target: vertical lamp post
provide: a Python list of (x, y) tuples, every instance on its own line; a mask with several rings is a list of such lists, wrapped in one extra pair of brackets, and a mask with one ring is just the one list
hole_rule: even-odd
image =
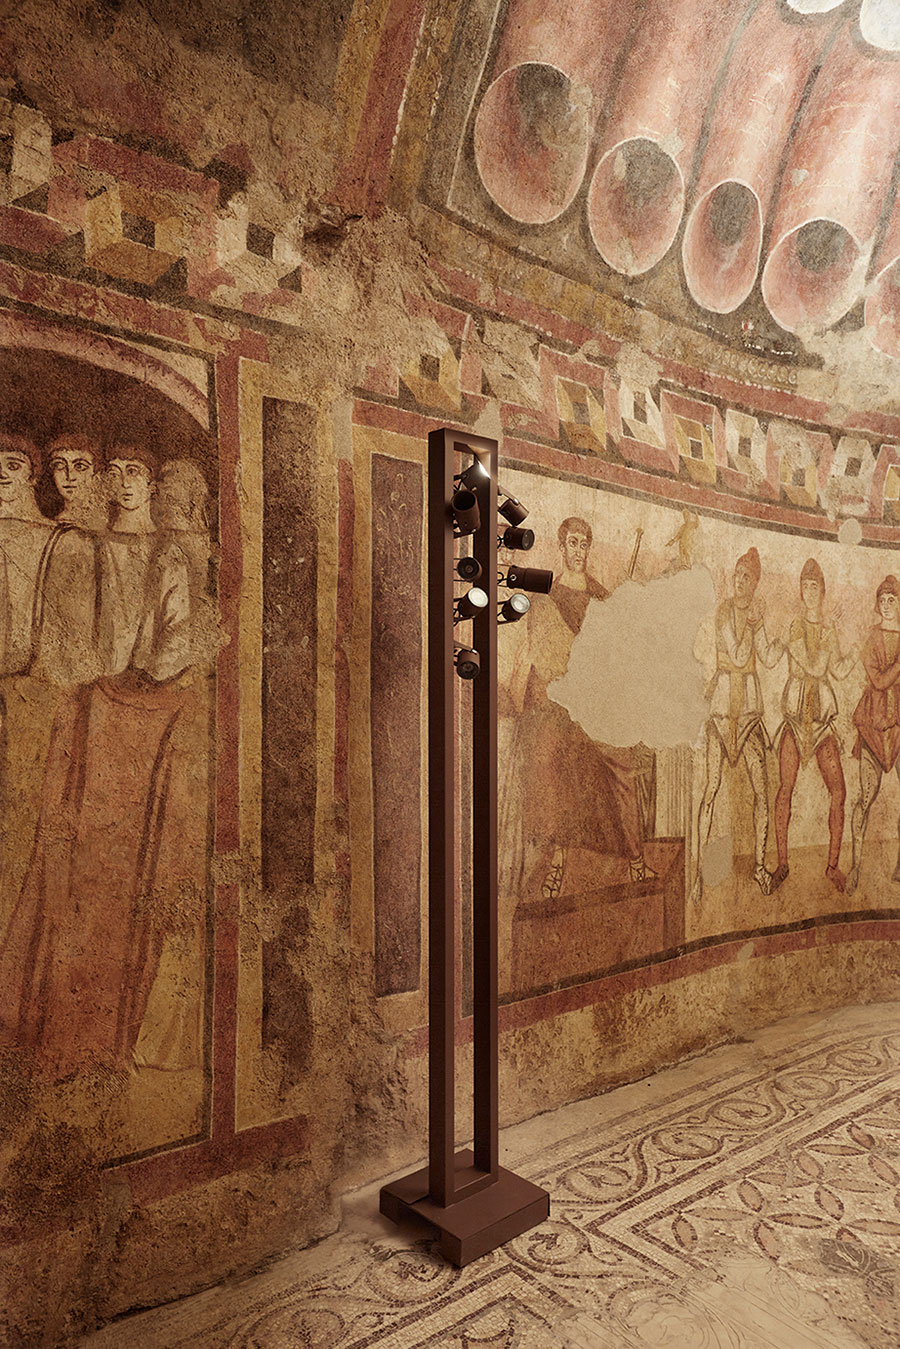
[[(534, 534), (519, 527), (527, 512), (512, 498), (499, 505), (506, 520), (498, 525), (497, 441), (444, 428), (429, 434), (428, 482), (429, 1012), (429, 1165), (381, 1189), (380, 1211), (396, 1223), (408, 1217), (436, 1232), (443, 1255), (460, 1267), (538, 1224), (550, 1214), (548, 1192), (499, 1166), (498, 1091), (497, 652), (498, 622), (516, 621), (529, 608), (525, 595), (512, 595), (501, 605), (498, 596), (498, 529), (507, 547), (529, 548)], [(457, 1152), (455, 1142), (456, 957), (457, 861), (455, 774), (457, 744), (454, 715), (457, 677), (472, 680), (472, 786), (473, 1148)], [(534, 590), (549, 590), (553, 573), (521, 567), (501, 580)], [(472, 537), (472, 554), (461, 560), (454, 556), (457, 538)], [(461, 578), (480, 582), (464, 595), (453, 597)], [(457, 631), (472, 623), (469, 642), (457, 640)]]

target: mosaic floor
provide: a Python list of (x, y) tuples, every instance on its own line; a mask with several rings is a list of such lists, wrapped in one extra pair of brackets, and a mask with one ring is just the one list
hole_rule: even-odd
[(591, 1101), (576, 1104), (505, 1132), (503, 1164), (551, 1190), (551, 1221), (461, 1271), (446, 1265), (427, 1242), (399, 1232), (377, 1215), (377, 1185), (348, 1197), (342, 1231), (312, 1250), (291, 1256), (258, 1276), (114, 1324), (83, 1342), (92, 1349), (415, 1349), (748, 1349), (886, 1349), (900, 1344), (900, 1002), (784, 1021), (743, 1041)]

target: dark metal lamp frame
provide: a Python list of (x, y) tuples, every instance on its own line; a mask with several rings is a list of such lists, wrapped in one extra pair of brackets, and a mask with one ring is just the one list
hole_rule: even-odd
[[(380, 1211), (396, 1223), (409, 1218), (437, 1233), (441, 1254), (461, 1267), (548, 1218), (548, 1192), (499, 1166), (498, 1085), (498, 827), (497, 672), (498, 602), (497, 441), (446, 428), (429, 433), (428, 446), (429, 993), (429, 1165), (381, 1189)], [(472, 646), (480, 654), (480, 671), (472, 686), (472, 799), (473, 1084), (474, 1148), (455, 1151), (456, 953), (457, 858), (455, 781), (456, 771), (454, 620), (455, 539), (452, 506), (454, 475), (468, 467), (474, 455), (490, 472), (475, 485), (481, 523), (473, 538), (473, 555), (482, 567), (479, 584), (488, 595), (489, 605), (472, 620)]]

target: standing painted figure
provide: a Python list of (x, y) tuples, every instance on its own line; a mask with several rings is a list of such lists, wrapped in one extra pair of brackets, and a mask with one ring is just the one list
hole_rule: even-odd
[[(853, 808), (851, 819), (852, 845), (852, 867), (847, 880), (847, 891), (852, 894), (858, 883), (862, 849), (871, 807), (880, 788), (883, 773), (896, 768), (900, 777), (900, 615), (900, 583), (894, 575), (887, 575), (876, 590), (876, 607), (880, 620), (871, 630), (862, 650), (862, 659), (867, 677), (867, 685), (855, 710), (853, 720), (858, 732), (853, 754), (859, 761), (859, 796)], [(891, 878), (900, 883), (900, 855)]]
[(705, 727), (705, 782), (698, 815), (698, 845), (692, 897), (696, 903), (702, 897), (702, 853), (709, 840), (717, 795), (721, 784), (725, 760), (734, 767), (741, 760), (747, 771), (753, 796), (754, 846), (754, 878), (764, 894), (770, 893), (772, 878), (765, 865), (769, 815), (766, 763), (767, 738), (763, 717), (763, 704), (756, 663), (771, 669), (783, 655), (782, 644), (766, 636), (763, 607), (754, 597), (762, 573), (758, 550), (753, 546), (735, 563), (732, 598), (721, 604), (716, 613), (716, 669), (709, 687), (710, 715)]
[(839, 710), (831, 679), (844, 679), (856, 663), (856, 652), (842, 655), (835, 625), (841, 613), (835, 610), (830, 623), (823, 619), (825, 580), (820, 566), (812, 557), (805, 562), (800, 574), (800, 591), (803, 613), (791, 622), (788, 644), (789, 672), (782, 699), (783, 721), (776, 738), (779, 752), (779, 787), (775, 803), (775, 822), (779, 864), (773, 878), (773, 891), (788, 877), (788, 836), (793, 793), (800, 767), (814, 756), (829, 794), (829, 848), (825, 874), (838, 891), (845, 891), (846, 879), (838, 864), (843, 833), (846, 790), (835, 724)]

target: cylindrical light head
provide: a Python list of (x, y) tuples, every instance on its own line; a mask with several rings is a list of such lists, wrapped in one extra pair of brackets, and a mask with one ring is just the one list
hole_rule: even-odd
[(454, 664), (459, 678), (470, 680), (476, 677), (480, 670), (480, 657), (477, 651), (457, 644), (454, 653)]
[(479, 579), (482, 573), (482, 569), (480, 563), (473, 557), (466, 556), (458, 559), (456, 565), (456, 571), (460, 578), (467, 581), (475, 581)]
[(456, 476), (456, 481), (470, 490), (474, 490), (478, 484), (490, 479), (490, 472), (480, 459), (476, 459), (464, 472)]
[(545, 569), (522, 567), (513, 565), (508, 568), (505, 584), (511, 588), (515, 587), (533, 593), (549, 593), (553, 581), (554, 575), (551, 570)]
[(480, 513), (475, 493), (467, 488), (460, 488), (454, 494), (452, 501), (452, 508), (457, 536), (466, 536), (475, 533), (480, 525)]
[(526, 551), (532, 549), (535, 539), (533, 530), (511, 525), (507, 527), (499, 540), (500, 546), (513, 550)]
[(485, 609), (488, 604), (488, 597), (484, 590), (477, 587), (473, 587), (456, 601), (456, 616), (458, 620), (466, 620), (474, 617)]
[(500, 606), (500, 615), (503, 621), (509, 623), (518, 621), (526, 615), (530, 608), (530, 602), (526, 594), (514, 593)]
[(515, 497), (509, 495), (498, 507), (499, 512), (511, 525), (516, 526), (521, 525), (529, 513)]

